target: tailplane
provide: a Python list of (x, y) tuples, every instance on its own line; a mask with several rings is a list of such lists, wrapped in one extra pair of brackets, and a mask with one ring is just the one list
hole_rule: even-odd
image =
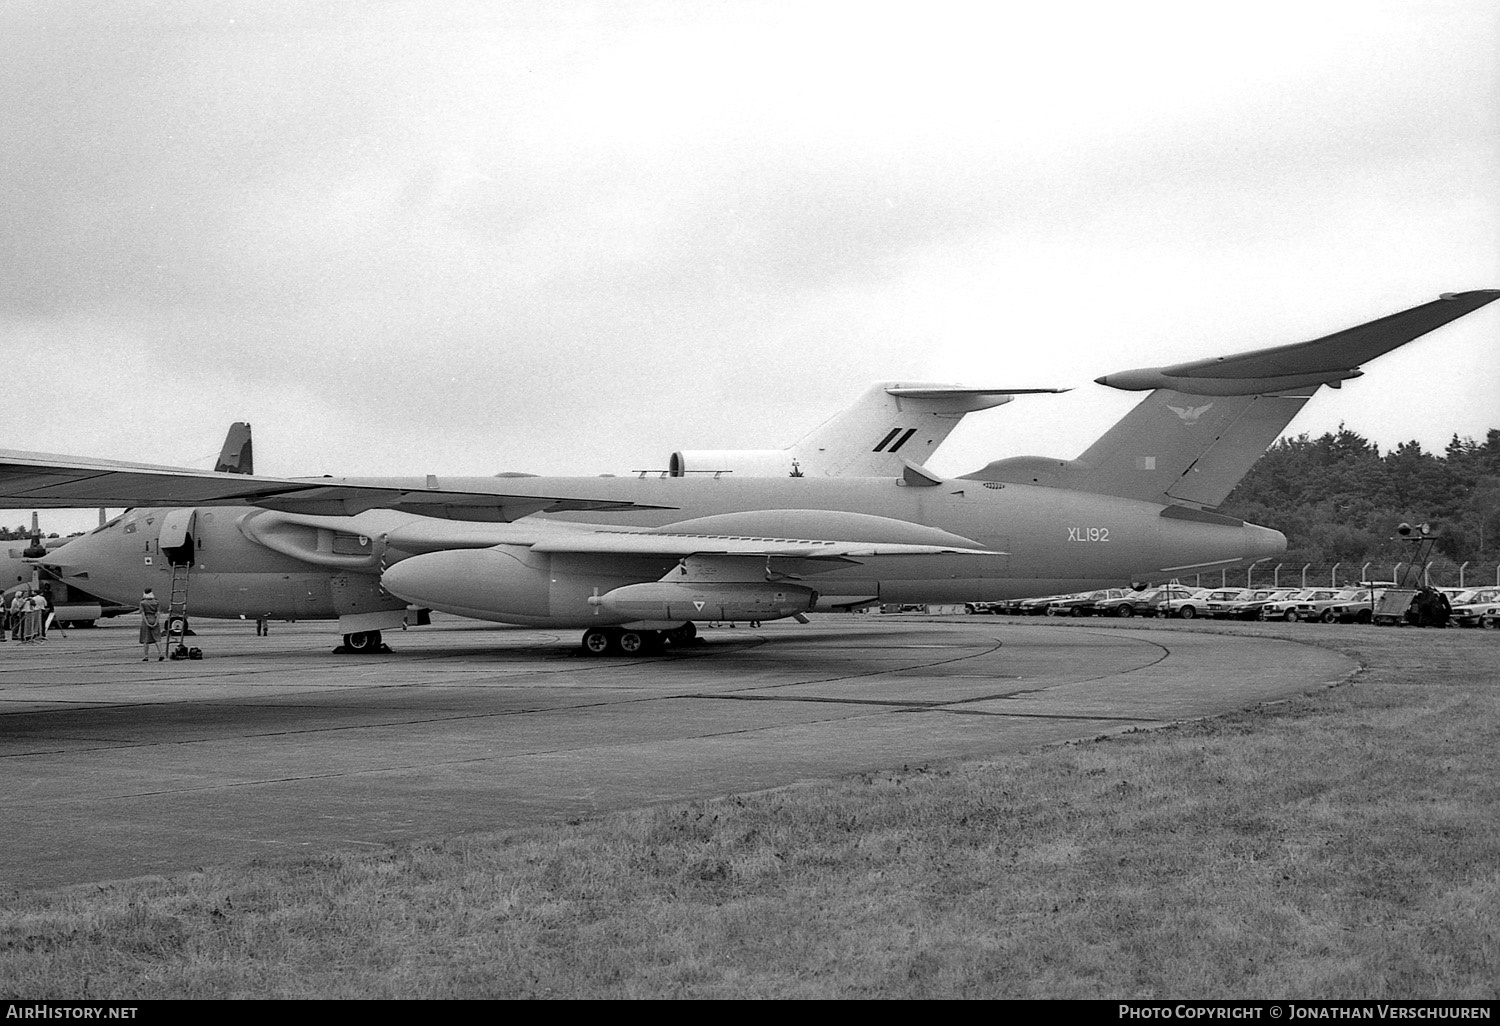
[(1098, 378), (1098, 383), (1126, 390), (1152, 390), (1148, 396), (1077, 459), (1065, 461), (1032, 456), (995, 461), (966, 479), (1045, 486), (1130, 498), (1203, 510), (1217, 507), (1322, 384), (1338, 389), (1344, 381), (1361, 376), (1360, 365), (1500, 298), (1500, 289), (1445, 294), (1438, 300), (1315, 340), (1175, 365), (1122, 372)]

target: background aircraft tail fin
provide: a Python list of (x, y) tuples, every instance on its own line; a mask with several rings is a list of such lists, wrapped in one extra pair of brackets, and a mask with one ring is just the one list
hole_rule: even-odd
[(897, 476), (903, 471), (903, 459), (923, 464), (968, 413), (1010, 403), (1013, 393), (990, 389), (971, 389), (946, 385), (909, 385), (887, 382), (872, 386), (857, 401), (793, 444), (788, 451), (811, 476)]
[(901, 476), (906, 462), (924, 463), (968, 413), (1009, 403), (1017, 394), (1065, 391), (1056, 389), (981, 389), (950, 385), (885, 382), (872, 386), (858, 400), (786, 449), (680, 451), (671, 455), (671, 476), (729, 471), (745, 476), (870, 477)]
[(250, 423), (246, 422), (235, 422), (230, 427), (220, 454), (214, 468), (215, 472), (253, 474), (253, 449)]

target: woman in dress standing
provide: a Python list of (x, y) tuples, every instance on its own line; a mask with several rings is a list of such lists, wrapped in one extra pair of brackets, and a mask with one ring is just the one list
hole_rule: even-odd
[(145, 588), (140, 604), (141, 621), (139, 637), (143, 647), (143, 661), (148, 661), (151, 646), (155, 644), (158, 651), (158, 661), (164, 660), (159, 613), (160, 609), (159, 603), (150, 588)]

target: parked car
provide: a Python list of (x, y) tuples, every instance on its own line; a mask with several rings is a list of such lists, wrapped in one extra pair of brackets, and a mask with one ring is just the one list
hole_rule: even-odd
[(1500, 623), (1500, 588), (1483, 588), (1471, 590), (1460, 595), (1453, 602), (1449, 621), (1459, 627), (1469, 628), (1489, 625), (1494, 626)]
[(1320, 620), (1329, 606), (1339, 601), (1346, 594), (1342, 590), (1331, 588), (1324, 589), (1312, 589), (1297, 600), (1293, 610), (1296, 619), (1307, 621)]
[(1093, 597), (1080, 603), (1074, 607), (1074, 616), (1083, 616), (1104, 615), (1100, 610), (1100, 604), (1118, 599), (1123, 599), (1135, 593), (1129, 588), (1111, 588), (1094, 593)]
[(1294, 621), (1298, 619), (1297, 606), (1302, 600), (1311, 601), (1320, 589), (1299, 589), (1281, 599), (1267, 602), (1261, 609), (1260, 618), (1264, 620), (1281, 620)]
[(1140, 612), (1144, 615), (1163, 617), (1173, 616), (1190, 620), (1204, 610), (1203, 596), (1207, 594), (1207, 589), (1193, 589), (1178, 585), (1169, 585), (1158, 589), (1144, 604)]
[(1341, 596), (1324, 609), (1320, 618), (1324, 622), (1356, 623), (1367, 624), (1372, 622), (1374, 608), (1379, 596), (1379, 591), (1366, 588), (1346, 590)]
[(1130, 617), (1140, 613), (1148, 597), (1154, 594), (1156, 589), (1128, 590), (1121, 597), (1098, 601), (1094, 607), (1094, 614), (1104, 616)]
[(1088, 616), (1097, 614), (1099, 603), (1114, 599), (1123, 598), (1131, 593), (1126, 589), (1103, 589), (1091, 592), (1059, 598), (1047, 606), (1047, 615)]
[(1255, 620), (1261, 618), (1261, 611), (1266, 604), (1287, 599), (1296, 593), (1296, 589), (1260, 589), (1248, 591), (1241, 599), (1230, 604), (1223, 615), (1226, 619)]
[(1210, 591), (1205, 597), (1204, 615), (1215, 618), (1223, 618), (1227, 616), (1231, 607), (1250, 593), (1248, 589), (1240, 588), (1223, 588)]

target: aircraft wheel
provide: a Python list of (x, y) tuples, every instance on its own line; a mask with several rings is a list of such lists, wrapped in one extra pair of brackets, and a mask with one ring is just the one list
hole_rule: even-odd
[(612, 631), (601, 628), (591, 628), (584, 633), (582, 640), (582, 646), (585, 652), (591, 655), (603, 655), (611, 649), (614, 640)]
[(1183, 619), (1193, 619), (1196, 615), (1195, 607), (1189, 605), (1185, 605), (1178, 611), (1178, 616)]
[(622, 631), (615, 641), (622, 653), (633, 656), (644, 654), (649, 646), (647, 635), (643, 632), (631, 631)]
[(380, 631), (353, 632), (344, 636), (344, 645), (350, 653), (363, 654), (374, 652), (379, 650), (382, 638)]
[(1135, 612), (1134, 607), (1129, 604), (1123, 604), (1117, 608), (1116, 615), (1123, 618), (1128, 618), (1133, 616)]
[(188, 624), (186, 618), (179, 615), (166, 618), (166, 629), (168, 633), (181, 634), (186, 634)]
[(695, 624), (690, 621), (670, 631), (666, 632), (665, 639), (672, 644), (680, 646), (690, 644), (697, 636), (697, 629)]

